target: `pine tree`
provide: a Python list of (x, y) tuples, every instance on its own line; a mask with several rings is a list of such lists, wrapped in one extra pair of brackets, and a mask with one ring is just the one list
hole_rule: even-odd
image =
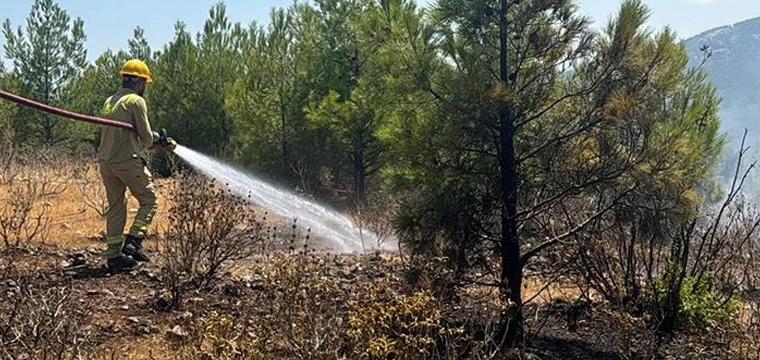
[(639, 0), (625, 0), (616, 19), (600, 34), (590, 31), (588, 20), (578, 15), (572, 1), (555, 2), (496, 0), (470, 1), (440, 0), (435, 13), (438, 37), (416, 44), (417, 54), (438, 50), (444, 55), (439, 61), (420, 61), (415, 83), (436, 100), (436, 109), (417, 118), (406, 141), (394, 142), (394, 153), (409, 154), (392, 170), (395, 185), (408, 195), (397, 221), (401, 239), (414, 253), (447, 257), (458, 279), (465, 284), (473, 282), (499, 287), (505, 307), (500, 328), (494, 336), (502, 346), (520, 346), (523, 340), (522, 283), (524, 265), (540, 254), (550, 254), (552, 249), (583, 237), (605, 218), (618, 215), (635, 206), (637, 212), (657, 198), (664, 202), (656, 215), (676, 220), (701, 200), (694, 193), (712, 175), (709, 164), (719, 151), (721, 143), (714, 111), (715, 99), (703, 78), (686, 70), (686, 56), (668, 30), (654, 37), (643, 28), (648, 12)]
[(153, 59), (153, 55), (149, 43), (145, 37), (144, 29), (138, 26), (134, 29), (133, 36), (128, 42), (128, 53), (131, 58), (136, 58), (145, 61), (150, 66)]
[[(22, 94), (43, 103), (60, 106), (66, 105), (72, 100), (66, 91), (68, 85), (80, 75), (86, 64), (84, 22), (78, 18), (72, 21), (69, 15), (52, 0), (35, 0), (28, 17), (25, 32), (20, 26), (15, 32), (11, 25), (10, 19), (6, 19), (2, 29), (6, 40), (5, 49), (6, 57), (12, 61), (14, 74), (21, 80)], [(21, 142), (31, 140), (50, 145), (69, 141), (77, 135), (70, 131), (72, 127), (70, 122), (45, 113), (25, 110), (19, 120), (24, 123), (17, 126), (16, 141)]]

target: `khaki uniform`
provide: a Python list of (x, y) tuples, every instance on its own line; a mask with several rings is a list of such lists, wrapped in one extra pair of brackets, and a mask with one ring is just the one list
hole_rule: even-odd
[(131, 124), (137, 132), (121, 128), (104, 126), (101, 131), (101, 140), (98, 152), (100, 171), (107, 195), (108, 203), (106, 230), (106, 242), (108, 249), (104, 255), (106, 259), (119, 256), (124, 239), (124, 230), (127, 214), (125, 191), (129, 189), (131, 194), (136, 197), (139, 203), (139, 208), (128, 234), (141, 238), (145, 235), (156, 211), (157, 203), (156, 191), (152, 181), (152, 176), (147, 167), (148, 162), (147, 151), (158, 139), (151, 129), (148, 119), (146, 101), (139, 95), (129, 88), (123, 88), (107, 99), (104, 106), (103, 117)]

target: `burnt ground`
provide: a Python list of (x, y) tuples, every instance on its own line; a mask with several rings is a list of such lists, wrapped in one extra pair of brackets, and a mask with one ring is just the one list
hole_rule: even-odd
[[(195, 326), (193, 320), (214, 312), (241, 317), (261, 310), (258, 305), (269, 289), (256, 274), (228, 273), (225, 279), (212, 287), (186, 294), (181, 308), (167, 310), (166, 294), (155, 263), (145, 264), (133, 271), (110, 275), (104, 269), (97, 250), (70, 251), (49, 247), (43, 247), (15, 257), (19, 259), (14, 266), (14, 272), (0, 273), (0, 314), (14, 314), (13, 308), (17, 302), (19, 292), (41, 294), (50, 289), (64, 287), (71, 291), (62, 301), (70, 316), (60, 320), (61, 326), (75, 328), (85, 349), (95, 358), (175, 358), (173, 343), (187, 338)], [(528, 305), (524, 311), (528, 330), (527, 358), (538, 359), (740, 359), (732, 354), (724, 331), (715, 329), (694, 333), (678, 333), (672, 336), (656, 336), (649, 329), (645, 320), (615, 313), (603, 305), (556, 301), (551, 303)], [(373, 256), (326, 256), (330, 269), (328, 273), (338, 279), (345, 294), (357, 291), (357, 284), (383, 280), (401, 281), (399, 262)], [(462, 317), (471, 320), (469, 307), (479, 307), (479, 314), (488, 314), (488, 304), (466, 302), (450, 312), (452, 318)], [(477, 321), (471, 322), (474, 343), (483, 339), (484, 330), (492, 318), (485, 315)], [(5, 254), (3, 267), (7, 269), (10, 257)], [(0, 336), (5, 330), (8, 345), (7, 329), (0, 323)]]

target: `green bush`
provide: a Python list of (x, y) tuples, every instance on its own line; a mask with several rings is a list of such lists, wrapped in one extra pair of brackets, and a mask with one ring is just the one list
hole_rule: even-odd
[(696, 278), (686, 278), (680, 290), (680, 309), (679, 316), (681, 320), (699, 327), (705, 327), (714, 325), (730, 319), (740, 310), (741, 301), (733, 295), (727, 300), (715, 292), (710, 290), (708, 287), (709, 282), (704, 280), (698, 282)]
[[(723, 294), (711, 289), (711, 278), (704, 278), (686, 277), (683, 281), (679, 290), (679, 298), (677, 319), (679, 326), (692, 326), (698, 328), (706, 328), (727, 321), (737, 314), (741, 307), (741, 302), (736, 296)], [(655, 282), (657, 297), (652, 303), (662, 311), (669, 311), (666, 306), (668, 298), (669, 281), (675, 281), (675, 279), (659, 278)], [(665, 317), (664, 313), (660, 316)]]

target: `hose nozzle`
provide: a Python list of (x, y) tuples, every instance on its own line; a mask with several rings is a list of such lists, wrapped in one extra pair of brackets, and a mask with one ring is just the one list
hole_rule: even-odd
[(159, 136), (158, 143), (160, 146), (164, 146), (164, 147), (169, 145), (169, 140), (166, 129), (164, 128), (162, 128), (159, 133)]

